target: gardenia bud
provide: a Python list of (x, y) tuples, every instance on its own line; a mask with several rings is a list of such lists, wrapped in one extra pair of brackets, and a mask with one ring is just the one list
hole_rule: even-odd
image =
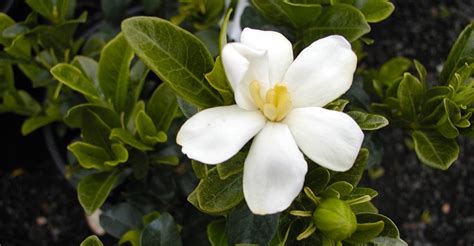
[(357, 227), (357, 223), (355, 215), (352, 211), (349, 205), (343, 201), (334, 198), (330, 198), (321, 202), (315, 211), (313, 215), (314, 222), (316, 226), (326, 237), (330, 239), (339, 241), (345, 239), (349, 237), (353, 234)]

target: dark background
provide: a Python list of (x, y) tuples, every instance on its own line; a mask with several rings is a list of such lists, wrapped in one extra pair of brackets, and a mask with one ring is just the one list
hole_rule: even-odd
[[(403, 239), (410, 245), (474, 245), (474, 154), (474, 141), (462, 138), (460, 159), (447, 171), (434, 170), (421, 165), (413, 153), (403, 145), (405, 136), (399, 131), (383, 130), (385, 151), (383, 165), (384, 175), (380, 178), (372, 180), (366, 176), (362, 183), (379, 191), (379, 196), (374, 200), (381, 213), (393, 219), (399, 227)], [(41, 129), (25, 137), (21, 136), (20, 129), (23, 117), (11, 114), (0, 114), (0, 137), (3, 143), (0, 150), (0, 245), (78, 245), (84, 238), (92, 233), (85, 222), (84, 214), (77, 200), (75, 192), (55, 166), (48, 152)], [(403, 56), (417, 59), (426, 66), (430, 74), (431, 83), (435, 83), (436, 76), (454, 41), (465, 26), (474, 20), (474, 3), (470, 0), (447, 1), (435, 0), (392, 0), (396, 7), (394, 14), (384, 22), (372, 25), (372, 32), (367, 36), (376, 42), (367, 48), (368, 57), (362, 62), (369, 67), (377, 67), (390, 58), (396, 56)], [(30, 89), (27, 80), (20, 77), (16, 79), (20, 88)], [(19, 15), (17, 21), (23, 18)]]

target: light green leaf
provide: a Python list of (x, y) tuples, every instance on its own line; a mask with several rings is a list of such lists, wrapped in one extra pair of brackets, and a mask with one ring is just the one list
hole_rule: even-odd
[(81, 242), (80, 246), (103, 246), (102, 242), (100, 240), (97, 236), (93, 235), (88, 237), (82, 242)]
[(381, 66), (378, 77), (378, 80), (382, 81), (385, 85), (390, 85), (394, 82), (393, 81), (402, 76), (404, 72), (406, 72), (412, 64), (411, 60), (408, 59), (403, 57), (395, 57), (386, 62)]
[(109, 166), (115, 166), (121, 163), (125, 163), (128, 159), (128, 150), (120, 143), (115, 143), (111, 145), (111, 148), (114, 158), (111, 160), (106, 161), (105, 164)]
[(454, 75), (455, 71), (466, 63), (474, 63), (474, 24), (469, 24), (462, 32), (452, 47), (444, 65), (440, 75), (440, 81), (447, 84), (451, 77)]
[(116, 184), (120, 173), (119, 169), (111, 172), (107, 172), (95, 173), (87, 176), (80, 181), (77, 187), (78, 197), (80, 203), (83, 208), (87, 214), (91, 214), (98, 208), (102, 206), (109, 194)]
[(439, 120), (436, 126), (438, 131), (446, 138), (453, 139), (454, 139), (459, 136), (459, 131), (456, 126), (455, 123), (456, 123), (456, 119), (460, 119), (461, 117), (461, 113), (460, 109), (456, 103), (447, 98), (444, 98), (443, 102), (444, 110), (443, 115)]
[(398, 100), (399, 98), (400, 109), (405, 116), (410, 120), (414, 120), (418, 117), (418, 113), (421, 106), (420, 103), (421, 103), (424, 91), (423, 86), (419, 80), (415, 77), (409, 73), (405, 73), (403, 79), (402, 79), (398, 88), (397, 94)]
[(2, 32), (7, 28), (15, 24), (15, 21), (10, 17), (4, 13), (0, 12), (0, 44), (7, 46), (10, 44), (10, 40), (2, 35)]
[(331, 184), (325, 189), (330, 190), (332, 189), (338, 193), (339, 193), (340, 197), (342, 197), (350, 194), (352, 191), (354, 187), (349, 183), (345, 181), (338, 181)]
[(233, 10), (231, 7), (227, 12), (221, 25), (221, 29), (219, 35), (219, 55), (222, 50), (225, 44), (226, 45), (227, 43), (227, 33), (229, 21)]
[(78, 141), (71, 144), (67, 147), (69, 151), (71, 151), (77, 159), (81, 166), (87, 169), (93, 168), (98, 169), (108, 169), (104, 165), (104, 163), (112, 158), (108, 152), (104, 149), (100, 147), (87, 143)]
[(57, 121), (61, 119), (61, 115), (57, 114), (58, 115), (45, 115), (33, 116), (29, 118), (24, 121), (21, 127), (21, 134), (25, 136), (38, 129), (55, 121)]
[(55, 66), (50, 70), (51, 73), (55, 79), (71, 88), (72, 89), (77, 91), (87, 96), (98, 99), (99, 98), (99, 94), (92, 81), (87, 78), (80, 70), (72, 65), (63, 63)]
[(412, 133), (412, 137), (415, 145), (415, 150), (418, 157), (423, 163), (431, 167), (444, 170), (448, 169), (454, 162), (458, 158), (459, 152), (459, 146), (454, 139), (447, 139), (443, 137), (443, 136), (436, 132), (420, 131), (417, 130)]
[(106, 44), (102, 50), (99, 62), (98, 73), (99, 84), (106, 99), (111, 101), (118, 112), (123, 111), (128, 101), (129, 88), (130, 84), (130, 66), (133, 56), (134, 56), (133, 51), (121, 33), (116, 36), (116, 37)]
[(206, 78), (210, 85), (219, 92), (222, 97), (224, 101), (224, 104), (228, 105), (233, 103), (234, 101), (234, 96), (225, 72), (220, 56), (219, 55), (216, 59), (213, 70), (205, 75)]
[(163, 83), (155, 90), (147, 103), (146, 112), (150, 117), (153, 121), (157, 129), (167, 132), (175, 116), (178, 111), (178, 106), (177, 99), (171, 87)]
[(376, 23), (381, 21), (387, 18), (391, 15), (395, 8), (393, 4), (387, 0), (356, 0), (354, 4), (354, 6), (355, 6), (360, 9), (363, 14), (364, 14), (367, 21), (371, 23)]
[(343, 4), (337, 4), (326, 8), (318, 18), (314, 22), (311, 26), (304, 30), (303, 35), (303, 40), (306, 45), (309, 45), (316, 40), (329, 35), (336, 34), (341, 35), (351, 42), (354, 41), (370, 31), (370, 27), (366, 21), (364, 15), (357, 9), (349, 5)]
[(95, 86), (99, 87), (98, 83), (97, 72), (98, 68), (98, 64), (94, 59), (84, 56), (75, 56), (71, 64), (81, 70), (83, 74), (85, 74), (89, 80), (93, 81)]
[(212, 246), (226, 246), (228, 245), (227, 241), (227, 237), (225, 229), (225, 220), (215, 220), (208, 224), (207, 229), (207, 233), (208, 239), (211, 245)]
[(383, 220), (382, 220), (375, 222), (363, 223), (359, 223), (358, 222), (356, 231), (348, 238), (343, 241), (349, 242), (355, 244), (362, 244), (368, 242), (377, 236), (382, 232), (384, 228), (384, 224), (385, 224)]
[(110, 139), (115, 140), (122, 141), (122, 142), (142, 151), (148, 151), (153, 150), (153, 148), (143, 143), (137, 139), (135, 137), (133, 134), (126, 130), (121, 128), (113, 128), (110, 134)]
[(220, 179), (216, 168), (212, 168), (214, 169), (209, 170), (207, 178), (201, 180), (196, 188), (197, 194), (197, 198), (200, 208), (211, 213), (220, 213), (229, 210), (239, 204), (243, 198), (242, 183), (242, 175), (238, 174), (227, 178), (228, 179)]
[(165, 20), (152, 17), (133, 17), (122, 22), (122, 30), (126, 39), (136, 53), (153, 72), (154, 72), (175, 91), (180, 96), (199, 107), (205, 108), (222, 104), (222, 100), (219, 96), (205, 80), (204, 75), (213, 69), (213, 60), (209, 52), (201, 41), (188, 32), (173, 24)]
[(52, 0), (44, 0), (40, 1), (34, 0), (26, 0), (25, 2), (36, 12), (47, 19), (48, 19), (52, 20), (53, 18), (52, 14), (53, 10), (53, 4)]
[(388, 125), (389, 121), (383, 116), (375, 114), (371, 114), (359, 111), (351, 111), (347, 113), (347, 114), (353, 118), (355, 120), (362, 130), (377, 130), (382, 128)]
[(135, 124), (137, 129), (137, 131), (141, 139), (144, 143), (152, 146), (158, 143), (166, 142), (167, 141), (167, 137), (166, 133), (157, 130), (152, 119), (144, 112), (146, 111), (142, 111), (138, 113)]
[(133, 246), (140, 246), (140, 241), (141, 231), (139, 230), (131, 230), (129, 231), (128, 231), (120, 237), (120, 239), (118, 243), (120, 246), (128, 243), (132, 245)]
[(384, 215), (371, 213), (358, 213), (357, 215), (356, 213), (357, 223), (372, 223), (382, 221), (384, 222), (384, 226), (382, 232), (380, 232), (379, 236), (384, 236), (394, 238), (399, 238), (400, 234), (398, 229), (393, 221)]
[(225, 179), (229, 177), (242, 171), (243, 169), (245, 160), (247, 156), (247, 153), (241, 152), (239, 152), (230, 159), (224, 162), (219, 164), (216, 166), (219, 176), (221, 179)]

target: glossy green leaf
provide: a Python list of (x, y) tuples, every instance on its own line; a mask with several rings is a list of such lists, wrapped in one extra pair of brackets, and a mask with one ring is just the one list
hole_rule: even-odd
[(331, 183), (333, 183), (339, 181), (345, 181), (351, 184), (355, 187), (357, 186), (362, 176), (366, 166), (369, 157), (369, 153), (368, 149), (362, 148), (359, 153), (356, 159), (352, 168), (345, 172), (337, 172), (332, 175), (331, 179)]
[(459, 146), (454, 139), (447, 139), (438, 133), (430, 131), (413, 131), (412, 136), (415, 146), (415, 150), (418, 157), (422, 162), (428, 166), (444, 170), (448, 169), (454, 162), (458, 158), (459, 152)]
[(328, 184), (330, 179), (330, 174), (328, 170), (324, 168), (320, 167), (316, 167), (318, 168), (311, 169), (307, 174), (305, 178), (305, 186), (310, 188), (312, 190), (314, 194), (318, 194), (324, 190)]
[(381, 221), (385, 222), (384, 223), (384, 227), (382, 231), (378, 236), (382, 236), (394, 238), (399, 238), (400, 234), (398, 229), (393, 221), (384, 215), (371, 213), (360, 213), (356, 215), (357, 219), (357, 223), (371, 223)]
[(226, 225), (225, 220), (215, 220), (208, 224), (207, 229), (207, 233), (208, 239), (211, 245), (212, 246), (226, 246), (228, 245), (228, 241), (225, 229), (226, 228), (225, 223)]
[(402, 79), (398, 88), (397, 95), (402, 113), (410, 120), (415, 120), (421, 106), (420, 104), (423, 96), (423, 86), (419, 80), (415, 77), (409, 73), (405, 73), (403, 79)]
[(168, 141), (167, 140), (167, 136), (164, 132), (160, 131), (157, 130), (153, 121), (145, 112), (146, 111), (142, 111), (138, 113), (135, 124), (137, 129), (137, 131), (140, 137), (143, 142), (149, 145), (155, 145), (156, 143), (160, 143)]
[(113, 159), (111, 160), (106, 161), (105, 164), (109, 166), (115, 166), (121, 163), (125, 163), (128, 159), (128, 150), (120, 143), (115, 143), (111, 145), (111, 149), (113, 154)]
[(205, 108), (223, 104), (217, 92), (205, 81), (204, 75), (213, 69), (213, 60), (203, 43), (190, 33), (165, 20), (152, 17), (133, 17), (122, 22), (122, 30), (131, 47), (150, 69), (154, 72), (175, 91), (181, 97), (199, 107)]
[(408, 59), (403, 57), (397, 57), (391, 59), (383, 64), (380, 69), (378, 79), (388, 85), (392, 84), (393, 81), (398, 78), (402, 76), (404, 72), (406, 72), (412, 64), (411, 60)]
[(223, 212), (229, 210), (237, 205), (241, 202), (243, 198), (242, 183), (242, 175), (239, 174), (231, 176), (226, 179), (221, 179), (219, 176), (216, 168), (212, 168), (214, 169), (209, 170), (207, 178), (201, 180), (196, 188), (197, 194), (197, 198), (200, 208), (211, 213), (218, 213)]
[(71, 151), (77, 159), (81, 166), (88, 169), (92, 168), (99, 169), (107, 169), (104, 165), (105, 162), (111, 159), (110, 154), (104, 149), (100, 147), (87, 143), (78, 141), (71, 144), (67, 147), (69, 151)]
[(217, 165), (216, 168), (221, 179), (225, 179), (235, 174), (236, 174), (240, 173), (243, 169), (244, 167), (244, 163), (248, 153), (240, 152), (234, 156), (230, 159), (222, 163)]
[(451, 139), (453, 139), (459, 136), (459, 131), (456, 126), (455, 124), (457, 120), (461, 118), (461, 114), (460, 109), (456, 104), (456, 103), (447, 98), (443, 99), (444, 113), (443, 115), (439, 120), (436, 126), (437, 126), (437, 130), (445, 137)]
[(290, 26), (294, 28), (302, 28), (304, 27), (316, 19), (321, 12), (321, 6), (318, 4), (311, 4), (295, 3), (290, 1), (282, 0), (251, 0), (256, 9), (266, 18), (274, 23), (279, 24), (284, 24)]
[(367, 23), (363, 14), (357, 9), (349, 5), (342, 4), (338, 4), (326, 8), (318, 18), (314, 22), (311, 26), (304, 30), (303, 35), (303, 41), (307, 46), (316, 40), (329, 35), (336, 34), (341, 35), (351, 42), (354, 41), (370, 31), (370, 27)]
[(91, 174), (82, 179), (77, 186), (78, 198), (81, 205), (87, 214), (91, 214), (98, 208), (102, 206), (109, 194), (116, 184), (119, 176), (120, 172), (119, 170), (115, 170), (111, 172), (104, 172)]
[(146, 112), (150, 117), (153, 121), (157, 129), (167, 132), (175, 116), (178, 111), (178, 106), (177, 99), (171, 87), (163, 83), (155, 90), (150, 98), (147, 103)]
[(103, 246), (102, 242), (100, 240), (97, 236), (93, 235), (88, 237), (82, 242), (81, 242), (80, 246)]
[(116, 110), (120, 112), (124, 110), (128, 100), (129, 89), (130, 85), (130, 66), (133, 56), (134, 56), (133, 51), (123, 36), (123, 34), (119, 34), (103, 47), (99, 61), (98, 74), (99, 83), (106, 99), (112, 102)]
[(142, 151), (148, 151), (153, 150), (153, 148), (145, 144), (139, 140), (135, 138), (133, 134), (126, 130), (121, 128), (113, 128), (110, 134), (110, 139), (115, 140), (122, 141), (122, 142)]
[(141, 219), (144, 214), (137, 208), (133, 206), (128, 203), (118, 203), (104, 211), (100, 216), (100, 223), (106, 232), (116, 238), (121, 238), (128, 231), (142, 227)]
[(364, 14), (367, 21), (371, 23), (374, 23), (379, 22), (387, 18), (391, 15), (395, 8), (393, 4), (387, 0), (356, 0), (354, 4), (354, 6), (355, 6), (360, 9), (363, 14)]
[(206, 78), (210, 85), (219, 92), (223, 99), (225, 105), (232, 104), (234, 101), (234, 96), (225, 72), (220, 56), (216, 58), (216, 61), (213, 70), (205, 75)]
[(447, 83), (453, 75), (455, 71), (466, 63), (474, 63), (474, 24), (469, 24), (463, 31), (458, 38), (452, 47), (441, 72), (440, 77), (440, 81)]
[(376, 222), (362, 223), (358, 223), (357, 225), (357, 229), (349, 238), (344, 240), (344, 241), (356, 244), (366, 243), (376, 237), (382, 232), (384, 228), (384, 224), (385, 224), (383, 220), (381, 220)]
[(226, 224), (228, 236), (228, 245), (245, 244), (267, 245), (276, 233), (278, 226), (279, 214), (268, 215), (264, 216), (254, 215), (246, 205), (238, 209), (234, 210), (230, 213)]
[(362, 130), (377, 130), (382, 128), (388, 125), (390, 123), (389, 122), (385, 117), (380, 115), (367, 113), (359, 111), (351, 111), (347, 113), (347, 114), (353, 118), (355, 120)]
[(60, 82), (66, 85), (72, 89), (77, 91), (87, 96), (94, 98), (99, 98), (99, 94), (92, 81), (87, 78), (79, 69), (69, 64), (63, 64), (59, 64), (53, 67), (50, 72), (54, 77), (56, 79)]
[(153, 221), (144, 228), (141, 235), (140, 242), (140, 246), (181, 246), (182, 244), (181, 238), (180, 238), (177, 226), (173, 218), (170, 214), (165, 212), (157, 219)]
[(81, 70), (83, 74), (85, 74), (89, 80), (93, 81), (95, 86), (98, 86), (98, 80), (97, 76), (98, 64), (95, 60), (89, 57), (85, 56), (75, 56), (71, 64)]
[(349, 183), (345, 181), (337, 181), (327, 186), (326, 190), (333, 190), (337, 192), (340, 196), (341, 197), (348, 195), (351, 193), (354, 187)]
[(92, 112), (99, 116), (104, 123), (111, 128), (120, 127), (120, 119), (116, 112), (107, 107), (101, 105), (95, 104), (86, 103), (84, 104), (80, 104), (73, 107), (69, 110), (64, 118), (65, 123), (74, 128), (82, 128), (89, 123), (86, 117)]

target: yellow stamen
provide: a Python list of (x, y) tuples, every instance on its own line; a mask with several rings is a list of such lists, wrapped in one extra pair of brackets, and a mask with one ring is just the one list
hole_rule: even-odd
[(291, 99), (289, 92), (287, 88), (284, 84), (276, 84), (273, 88), (268, 90), (265, 95), (265, 101), (262, 97), (260, 92), (261, 88), (259, 81), (252, 81), (250, 84), (250, 94), (255, 104), (262, 112), (268, 120), (273, 121), (279, 121), (283, 120), (292, 108), (292, 104)]

